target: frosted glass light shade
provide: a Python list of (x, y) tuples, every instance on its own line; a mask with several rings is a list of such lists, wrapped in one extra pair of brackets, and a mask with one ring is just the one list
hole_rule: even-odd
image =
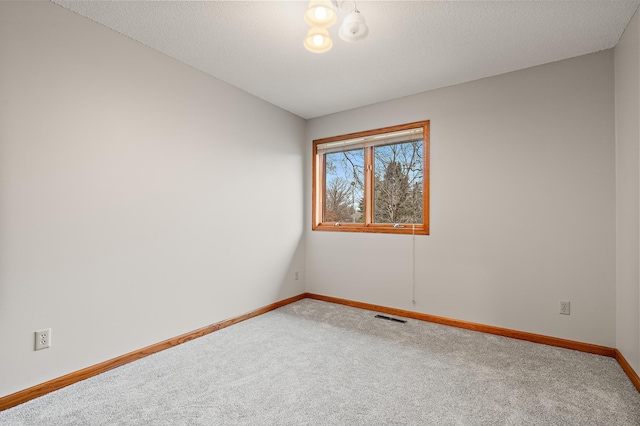
[(339, 35), (342, 40), (349, 42), (355, 42), (364, 39), (368, 34), (368, 28), (363, 17), (358, 10), (354, 10), (345, 17), (342, 25), (339, 30)]
[(334, 24), (337, 18), (337, 14), (333, 7), (331, 1), (310, 1), (308, 8), (304, 16), (304, 18), (307, 24), (313, 27), (320, 27), (327, 28)]
[(332, 45), (333, 44), (328, 32), (325, 28), (313, 27), (309, 31), (304, 41), (304, 45), (306, 49), (314, 53), (323, 53), (331, 49)]

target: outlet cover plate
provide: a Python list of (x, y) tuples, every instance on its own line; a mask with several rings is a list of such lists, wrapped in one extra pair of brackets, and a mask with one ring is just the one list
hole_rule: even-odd
[(51, 328), (42, 330), (35, 332), (35, 351), (48, 348), (51, 346)]
[(570, 301), (560, 301), (560, 309), (559, 313), (565, 315), (570, 315)]

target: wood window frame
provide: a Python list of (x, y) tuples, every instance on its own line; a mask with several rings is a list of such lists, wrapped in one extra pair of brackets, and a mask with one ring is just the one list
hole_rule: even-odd
[[(429, 194), (430, 184), (429, 175), (430, 153), (430, 120), (410, 123), (321, 139), (313, 140), (312, 177), (312, 230), (317, 231), (348, 232), (429, 235)], [(423, 130), (423, 224), (406, 224), (374, 223), (373, 215), (374, 187), (373, 189), (374, 166), (373, 149), (365, 148), (364, 159), (365, 163), (364, 190), (364, 223), (341, 223), (323, 222), (324, 208), (324, 193), (326, 185), (325, 160), (325, 154), (318, 153), (318, 145), (352, 139), (364, 138), (385, 133), (399, 132), (405, 130), (420, 128), (421, 126)]]

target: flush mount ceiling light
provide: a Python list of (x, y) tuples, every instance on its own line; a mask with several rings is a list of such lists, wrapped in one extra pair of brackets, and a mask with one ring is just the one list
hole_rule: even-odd
[[(311, 0), (304, 16), (305, 21), (312, 27), (305, 38), (303, 43), (306, 49), (314, 53), (323, 53), (329, 51), (333, 44), (327, 29), (334, 24), (337, 18), (336, 10), (346, 10), (351, 9), (345, 18), (338, 32), (341, 39), (348, 42), (354, 42), (364, 39), (368, 33), (368, 28), (363, 17), (353, 1), (315, 1)], [(344, 6), (350, 2), (354, 7), (348, 8)]]
[(309, 31), (304, 41), (304, 45), (306, 49), (314, 53), (323, 53), (331, 49), (333, 43), (326, 28), (314, 27), (309, 30)]

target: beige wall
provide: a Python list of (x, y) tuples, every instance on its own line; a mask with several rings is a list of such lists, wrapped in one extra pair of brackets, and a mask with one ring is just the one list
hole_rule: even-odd
[[(308, 121), (303, 120), (49, 2), (0, 2), (0, 359), (0, 397), (19, 390), (304, 291), (329, 295), (619, 348), (635, 369), (640, 372), (639, 204), (640, 188), (640, 65), (639, 18), (636, 14), (615, 52), (607, 51), (403, 98)], [(412, 301), (412, 237), (310, 232), (310, 147), (313, 139), (425, 119), (431, 120), (431, 236), (415, 238), (415, 307)], [(53, 348), (33, 352), (33, 330), (53, 327)], [(558, 315), (558, 300), (572, 301), (572, 316)], [(287, 225), (255, 227), (256, 222)]]
[(639, 271), (640, 257), (639, 244), (640, 232), (639, 228), (640, 216), (639, 200), (640, 192), (640, 158), (639, 154), (640, 138), (640, 15), (636, 12), (615, 49), (616, 128), (616, 178), (617, 260), (617, 347), (636, 372), (640, 372), (640, 278)]
[[(305, 291), (304, 268), (303, 216), (304, 120), (295, 116), (49, 2), (0, 2), (0, 366), (0, 397), (11, 393)], [(33, 331), (51, 326), (53, 347), (35, 353)], [(295, 282), (294, 271), (299, 270), (301, 279)]]
[[(310, 231), (310, 194), (307, 194), (307, 289), (311, 292), (613, 347), (615, 343), (615, 227), (614, 76), (613, 50), (588, 55), (310, 120), (307, 126), (307, 185), (310, 189), (311, 142), (315, 139), (426, 119), (431, 120), (431, 235), (415, 237), (415, 278), (416, 306), (412, 305), (412, 236), (380, 235)], [(571, 300), (571, 316), (558, 315), (559, 300)]]

